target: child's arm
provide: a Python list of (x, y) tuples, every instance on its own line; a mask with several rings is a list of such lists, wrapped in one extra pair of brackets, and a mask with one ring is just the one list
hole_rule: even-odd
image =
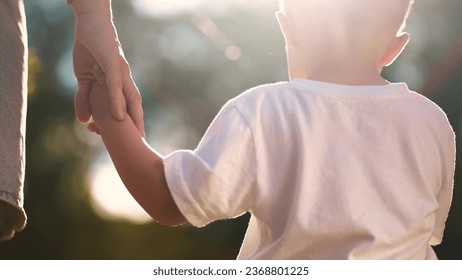
[(95, 83), (92, 87), (90, 97), (90, 102), (94, 120), (104, 143), (119, 174), (126, 187), (132, 195), (137, 201), (152, 218), (161, 223), (167, 225), (178, 225), (186, 222), (186, 220), (176, 205), (169, 190), (164, 173), (163, 159), (152, 149), (148, 145), (143, 138), (130, 117), (127, 115), (125, 119), (121, 121), (115, 120), (112, 116), (107, 88), (104, 88)]

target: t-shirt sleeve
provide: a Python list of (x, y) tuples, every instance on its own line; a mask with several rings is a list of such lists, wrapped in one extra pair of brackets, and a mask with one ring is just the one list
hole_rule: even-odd
[(452, 200), (453, 192), (454, 177), (455, 167), (455, 139), (453, 133), (449, 138), (448, 151), (447, 161), (447, 165), (445, 169), (445, 175), (443, 179), (442, 185), (439, 192), (437, 196), (438, 202), (440, 206), (436, 214), (435, 228), (431, 238), (429, 244), (433, 246), (440, 244), (442, 242), (444, 233), (445, 225), (448, 215)]
[(193, 225), (200, 227), (216, 220), (232, 218), (243, 214), (253, 207), (256, 195), (255, 180), (256, 166), (254, 141), (251, 129), (236, 107), (229, 103), (222, 108), (222, 109), (212, 122), (195, 151), (181, 150), (173, 153), (164, 158), (165, 176), (172, 195), (178, 207), (187, 220)]

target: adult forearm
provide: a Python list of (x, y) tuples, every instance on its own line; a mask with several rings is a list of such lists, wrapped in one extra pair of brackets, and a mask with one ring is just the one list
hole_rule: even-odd
[(78, 14), (90, 12), (99, 13), (99, 14), (103, 13), (107, 13), (110, 9), (112, 1), (113, 0), (67, 0), (67, 3), (71, 6), (73, 11), (74, 11), (74, 14)]
[(117, 33), (113, 23), (113, 20), (111, 0), (71, 0), (69, 4), (72, 9), (76, 23), (77, 24), (81, 21), (91, 22), (92, 24), (85, 25), (82, 31), (84, 34), (76, 34), (76, 36), (83, 35), (90, 36), (91, 32), (93, 32), (97, 29), (103, 29), (109, 34), (105, 34), (105, 37), (110, 38), (117, 38)]

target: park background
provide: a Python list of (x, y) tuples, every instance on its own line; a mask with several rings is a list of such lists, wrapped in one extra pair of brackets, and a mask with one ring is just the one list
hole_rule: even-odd
[[(76, 83), (72, 72), (73, 16), (65, 0), (25, 0), (29, 38), (29, 93), (27, 127), (27, 157), (25, 195), (25, 207), (29, 219), (27, 227), (11, 241), (0, 243), (0, 259), (235, 259), (248, 223), (248, 214), (233, 220), (216, 222), (204, 228), (197, 229), (190, 226), (167, 228), (153, 222), (132, 199), (121, 183), (99, 138), (89, 133), (75, 120), (73, 106)], [(114, 19), (125, 54), (132, 68), (134, 78), (142, 94), (148, 142), (165, 155), (177, 149), (193, 149), (217, 112), (226, 101), (248, 88), (265, 83), (287, 80), (284, 45), (274, 14), (277, 9), (277, 0), (158, 0), (113, 0)], [(384, 71), (384, 75), (392, 82), (406, 81), (410, 88), (427, 96), (445, 111), (458, 137), (457, 148), (462, 150), (462, 0), (417, 0), (406, 29), (411, 35), (411, 43), (394, 65)], [(462, 171), (459, 163), (456, 170), (454, 198), (443, 243), (435, 249), (441, 259), (462, 259)]]

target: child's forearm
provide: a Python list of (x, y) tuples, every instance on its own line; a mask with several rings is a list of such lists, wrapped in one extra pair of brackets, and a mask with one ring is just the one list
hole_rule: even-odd
[(155, 151), (151, 149), (145, 141), (129, 116), (127, 115), (123, 121), (118, 121), (113, 118), (110, 111), (107, 107), (102, 109), (94, 117), (104, 143), (121, 178), (130, 193), (152, 218), (161, 223), (168, 225), (177, 225), (186, 222), (186, 220), (178, 209), (172, 197), (167, 184), (164, 173), (163, 160)]

